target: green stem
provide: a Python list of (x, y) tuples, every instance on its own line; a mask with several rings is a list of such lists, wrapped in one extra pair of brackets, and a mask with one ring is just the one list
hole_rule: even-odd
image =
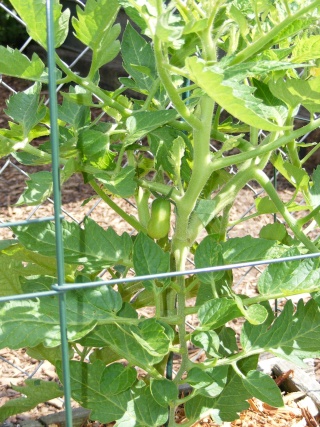
[[(180, 349), (181, 358), (181, 362), (179, 370), (176, 375), (174, 381), (177, 385), (181, 380), (183, 375), (187, 368), (189, 360), (188, 355), (188, 349), (186, 336), (185, 321), (186, 317), (185, 310), (186, 298), (185, 277), (180, 275), (177, 279), (177, 283), (179, 287), (179, 291), (177, 294), (177, 315), (179, 320), (178, 325), (178, 330)], [(176, 264), (176, 270), (181, 271), (185, 269), (186, 261), (189, 250), (189, 247), (182, 243), (181, 243), (180, 247), (176, 248), (174, 253)]]
[(176, 202), (177, 204), (179, 219), (179, 226), (184, 226), (184, 236), (180, 235), (179, 238), (187, 238), (187, 228), (190, 215), (194, 208), (199, 196), (211, 174), (211, 164), (210, 143), (211, 129), (214, 106), (214, 101), (206, 95), (200, 99), (197, 112), (201, 118), (201, 126), (195, 128), (193, 133), (194, 141), (194, 145), (193, 166), (191, 178), (187, 189), (184, 195)]
[(175, 427), (178, 425), (175, 422), (175, 417), (176, 413), (175, 408), (176, 410), (175, 405), (169, 407), (169, 417), (167, 423), (166, 422), (165, 426), (171, 427)]
[(124, 157), (126, 150), (127, 147), (124, 140), (120, 149), (116, 165), (114, 172), (116, 174), (120, 173), (122, 166), (123, 157)]
[[(247, 183), (252, 177), (250, 169), (253, 166), (250, 162), (248, 169), (238, 171), (212, 200), (212, 207), (210, 212), (210, 216), (207, 220), (207, 224), (212, 219), (220, 212), (228, 206), (233, 203), (237, 194)], [(196, 240), (199, 234), (203, 229), (204, 226), (202, 221), (196, 214), (191, 217), (190, 221), (189, 230), (189, 240), (191, 244)]]
[(257, 23), (258, 30), (260, 34), (263, 34), (262, 26), (261, 25), (260, 18), (258, 12), (258, 6), (257, 2), (253, 2), (254, 6), (254, 10), (256, 25)]
[(289, 135), (285, 135), (263, 145), (260, 145), (251, 150), (230, 156), (214, 160), (211, 164), (210, 168), (211, 170), (210, 174), (215, 171), (232, 165), (236, 165), (250, 159), (257, 157), (275, 150), (289, 143), (292, 139), (296, 139), (312, 131), (320, 126), (320, 119), (318, 119), (313, 122), (301, 128), (291, 132)]
[(236, 362), (232, 362), (231, 365), (233, 369), (238, 376), (243, 379), (245, 379), (245, 376), (238, 367)]
[(140, 109), (135, 112), (147, 111), (160, 85), (160, 80), (158, 79), (156, 79), (152, 85), (152, 86), (148, 95), (141, 109)]
[[(213, 131), (218, 133), (218, 129), (222, 107), (219, 105), (218, 105), (214, 115), (214, 118), (212, 127)], [(225, 134), (221, 133), (222, 138), (225, 140), (226, 140)]]
[[(298, 153), (296, 140), (293, 138), (287, 145), (288, 153), (292, 164), (299, 168), (301, 168), (301, 162)], [(291, 107), (288, 112), (288, 115), (286, 120), (285, 125), (293, 127), (293, 119), (292, 117), (293, 111)], [(291, 134), (290, 130), (285, 132), (285, 135), (289, 135)]]
[(153, 294), (154, 298), (155, 314), (154, 318), (158, 319), (163, 316), (162, 303), (161, 298), (161, 294), (159, 297), (158, 289), (154, 281), (153, 282)]
[(320, 143), (317, 143), (310, 151), (309, 150), (307, 154), (301, 161), (301, 165), (303, 165), (318, 149), (319, 151), (320, 145)]
[(122, 218), (130, 225), (139, 232), (140, 231), (144, 233), (148, 233), (147, 232), (146, 228), (141, 225), (133, 216), (129, 215), (125, 212), (114, 202), (112, 200), (99, 186), (94, 180), (91, 180), (90, 183), (91, 186), (95, 191), (104, 201), (106, 203)]
[(226, 241), (227, 233), (227, 228), (229, 224), (229, 219), (230, 211), (232, 207), (233, 204), (231, 203), (224, 208), (220, 224), (219, 237), (219, 241), (223, 242)]
[[(283, 292), (279, 291), (280, 292), (269, 293), (265, 295), (259, 295), (252, 297), (248, 297), (241, 300), (242, 306), (248, 306), (264, 302), (270, 301), (274, 299), (288, 298), (297, 295), (301, 295), (301, 288), (299, 289), (290, 291), (290, 293), (287, 291)], [(190, 307), (186, 307), (185, 312), (186, 315), (193, 315), (198, 312), (201, 306), (192, 306)], [(311, 293), (320, 291), (320, 286), (316, 286), (312, 287), (303, 289), (303, 293)]]
[[(47, 161), (51, 163), (52, 162), (52, 158), (51, 154), (45, 152), (40, 150), (33, 146), (29, 144), (28, 144), (23, 147), (23, 151), (37, 157)], [(67, 163), (67, 159), (61, 159), (60, 157), (59, 162), (59, 163), (64, 165)]]
[(168, 63), (168, 60), (163, 53), (162, 48), (162, 43), (159, 37), (156, 34), (154, 37), (154, 53), (156, 61), (157, 70), (161, 81), (174, 107), (178, 113), (187, 123), (193, 127), (198, 127), (200, 124), (199, 120), (198, 120), (185, 104), (178, 93), (172, 81), (172, 79), (165, 65)]
[(319, 213), (320, 209), (320, 205), (319, 205), (308, 214), (302, 218), (301, 218), (297, 220), (297, 224), (299, 227), (303, 227), (305, 224), (313, 219), (314, 219), (315, 215), (316, 215)]
[(176, 0), (176, 6), (180, 13), (183, 17), (183, 19), (187, 22), (192, 20), (193, 19), (193, 15), (189, 8), (180, 0)]
[(204, 48), (205, 48), (203, 53), (204, 55), (205, 60), (210, 61), (214, 61), (214, 63), (217, 59), (217, 56), (214, 43), (211, 36), (211, 29), (210, 27), (210, 31), (206, 30), (202, 37), (202, 44)]
[(166, 303), (167, 311), (166, 315), (168, 316), (172, 316), (176, 314), (176, 301), (177, 293), (175, 289), (169, 288), (168, 287), (166, 294)]
[(81, 362), (84, 362), (91, 348), (92, 347), (83, 347), (83, 349), (78, 348), (77, 344), (73, 345), (73, 348), (80, 357)]
[(150, 219), (149, 202), (150, 191), (146, 190), (141, 187), (138, 187), (135, 196), (139, 220), (140, 224), (147, 229), (148, 223)]
[(283, 2), (286, 12), (287, 15), (291, 15), (291, 12), (289, 4), (287, 0), (283, 0)]
[(200, 363), (197, 364), (197, 368), (204, 370), (214, 367), (219, 366), (231, 365), (251, 356), (263, 353), (268, 350), (267, 349), (261, 348), (249, 351), (241, 351), (228, 357), (219, 359), (210, 360)]
[(206, 29), (201, 33), (199, 34), (201, 38), (202, 42), (203, 52), (203, 56), (206, 61), (217, 61), (217, 56), (216, 47), (212, 37), (212, 29), (215, 18), (219, 10), (221, 5), (226, 1), (224, 0), (217, 0), (212, 7), (211, 11), (208, 17), (208, 21)]
[(172, 187), (168, 185), (158, 182), (152, 181), (138, 180), (138, 185), (142, 187), (143, 188), (148, 189), (152, 192), (160, 193), (162, 195), (166, 197), (170, 197), (173, 201), (175, 201), (179, 198), (180, 194)]
[(249, 351), (241, 351), (227, 358), (220, 359), (213, 362), (203, 363), (203, 369), (207, 369), (208, 367), (215, 366), (233, 365), (233, 364), (238, 362), (245, 358), (262, 353), (266, 350), (262, 348), (258, 348), (260, 349)]
[(298, 19), (313, 9), (320, 5), (320, 0), (317, 0), (312, 3), (306, 6), (294, 14), (289, 16), (286, 18), (273, 28), (266, 34), (261, 37), (256, 41), (238, 53), (230, 63), (230, 65), (235, 65), (246, 61), (259, 53), (262, 49), (266, 49), (267, 47), (272, 45), (281, 31), (288, 27)]
[[(212, 200), (212, 205), (209, 218), (207, 218), (206, 223), (207, 224), (221, 211), (226, 208), (230, 209), (233, 204), (238, 193), (254, 176), (254, 171), (257, 170), (264, 169), (270, 157), (270, 152), (266, 155), (262, 156), (257, 156), (253, 159), (252, 159), (240, 166), (237, 174), (233, 176), (221, 190)], [(189, 229), (190, 233), (188, 237), (191, 245), (194, 242), (204, 227), (202, 220), (196, 214), (191, 217)]]
[(123, 117), (127, 117), (132, 114), (132, 110), (125, 107), (110, 97), (105, 92), (92, 82), (87, 79), (81, 77), (75, 73), (60, 59), (58, 55), (56, 55), (56, 62), (60, 69), (66, 74), (69, 79), (90, 92), (96, 96), (107, 106), (116, 109)]
[(191, 85), (187, 85), (176, 89), (177, 93), (181, 94), (187, 92), (191, 92), (193, 90), (198, 88), (198, 85), (196, 84), (189, 84)]
[[(244, 298), (242, 301), (243, 305), (248, 306), (259, 303), (269, 301), (275, 299), (287, 298), (293, 296), (297, 295), (301, 295), (301, 288), (299, 289), (290, 291), (290, 293), (287, 292), (289, 291), (283, 292), (279, 292), (269, 293), (266, 295), (260, 295), (253, 297), (248, 298)], [(315, 287), (311, 288), (307, 288), (303, 290), (304, 293), (308, 293), (315, 292), (319, 291), (320, 287), (320, 286)]]
[[(109, 317), (105, 319), (100, 319), (97, 323), (100, 325), (107, 325), (116, 323), (120, 325), (139, 325), (141, 322), (141, 318), (137, 319), (130, 318), (126, 317), (119, 317), (115, 316), (113, 317)], [(166, 323), (173, 326), (180, 322), (177, 315), (174, 316), (166, 317), (159, 317), (158, 320)], [(175, 348), (171, 349), (177, 352)], [(121, 282), (121, 278), (119, 281)]]
[(253, 146), (257, 146), (258, 144), (258, 140), (259, 132), (258, 128), (252, 127), (251, 125), (250, 130), (250, 142), (252, 145)]
[(296, 237), (303, 243), (310, 252), (318, 252), (318, 248), (314, 244), (303, 232), (298, 225), (296, 220), (291, 216), (288, 210), (284, 204), (279, 197), (273, 185), (270, 181), (268, 177), (263, 171), (259, 170), (253, 170), (253, 177), (261, 186), (266, 192), (269, 196), (275, 205), (279, 212), (283, 217), (293, 232)]

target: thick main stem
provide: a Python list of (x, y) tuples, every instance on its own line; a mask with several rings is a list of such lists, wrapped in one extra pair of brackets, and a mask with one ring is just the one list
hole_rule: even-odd
[[(210, 137), (214, 103), (209, 97), (204, 96), (200, 101), (197, 113), (201, 125), (194, 128), (194, 154), (193, 158), (194, 160), (191, 178), (187, 189), (183, 196), (176, 200), (176, 212), (177, 212), (175, 232), (173, 238), (173, 254), (175, 262), (175, 267), (177, 271), (181, 271), (185, 270), (187, 257), (190, 249), (190, 243), (188, 239), (189, 231), (189, 221), (190, 215), (194, 208), (200, 194), (210, 175), (208, 169), (210, 162)], [(176, 300), (178, 321), (177, 323), (180, 347), (181, 361), (179, 370), (174, 378), (174, 382), (178, 385), (181, 380), (184, 373), (187, 369), (189, 363), (188, 350), (188, 342), (185, 328), (186, 312), (186, 289), (184, 276), (179, 276), (177, 280), (178, 290)], [(174, 421), (175, 406), (170, 407), (168, 426), (172, 427), (176, 425)]]
[[(190, 249), (189, 232), (189, 222), (190, 216), (196, 205), (198, 199), (211, 173), (210, 168), (211, 157), (210, 150), (210, 140), (212, 125), (212, 121), (214, 106), (214, 101), (206, 95), (202, 96), (195, 112), (191, 111), (180, 96), (173, 84), (172, 79), (167, 67), (168, 59), (165, 53), (161, 40), (155, 34), (154, 41), (154, 49), (157, 68), (161, 82), (170, 98), (173, 105), (180, 116), (193, 130), (193, 165), (191, 177), (187, 188), (183, 195), (175, 197), (176, 211), (176, 217), (175, 230), (172, 242), (172, 252), (175, 263), (176, 272), (185, 270), (187, 257)], [(179, 321), (177, 323), (179, 339), (181, 359), (180, 367), (173, 381), (178, 385), (182, 378), (189, 364), (188, 351), (188, 340), (185, 329), (186, 311), (186, 295), (185, 276), (178, 276), (177, 281), (176, 310)], [(172, 427), (176, 425), (174, 419), (175, 407), (171, 405), (169, 413), (168, 427)], [(163, 6), (162, 2), (157, 0), (157, 13), (161, 15)], [(208, 52), (212, 51), (211, 46), (208, 46)]]
[[(173, 380), (178, 387), (183, 375), (187, 368), (189, 360), (188, 357), (188, 347), (185, 327), (186, 313), (186, 296), (185, 277), (180, 275), (177, 279), (177, 283), (179, 288), (176, 299), (178, 321), (177, 321), (180, 349), (181, 361), (179, 370)], [(175, 248), (174, 255), (176, 266), (176, 270), (180, 271), (184, 270), (189, 249), (188, 245), (182, 242)], [(168, 427), (176, 427), (175, 418), (175, 413), (176, 409), (175, 405), (169, 406), (169, 412)]]
[[(179, 290), (177, 294), (177, 313), (179, 321), (178, 326), (178, 330), (180, 346), (181, 362), (179, 370), (174, 379), (175, 384), (179, 384), (180, 380), (188, 365), (188, 350), (186, 334), (185, 325), (185, 320), (186, 316), (185, 309), (186, 297), (185, 276), (178, 276), (177, 283), (179, 287)], [(177, 271), (181, 271), (185, 268), (186, 260), (189, 249), (187, 246), (183, 246), (175, 252), (176, 263), (176, 267)]]
[(175, 234), (173, 240), (173, 245), (175, 248), (176, 242), (185, 242), (185, 244), (190, 245), (189, 237), (189, 222), (190, 216), (196, 205), (196, 203), (211, 173), (210, 168), (211, 163), (210, 144), (210, 140), (214, 103), (212, 99), (204, 95), (199, 103), (197, 114), (200, 118), (201, 125), (194, 129), (193, 136), (194, 147), (193, 160), (193, 166), (191, 178), (187, 189), (184, 195), (176, 201), (177, 211), (177, 217)]

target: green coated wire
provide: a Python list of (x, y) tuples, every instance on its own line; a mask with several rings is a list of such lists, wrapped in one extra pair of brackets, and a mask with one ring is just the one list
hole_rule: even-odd
[[(49, 80), (49, 84), (50, 128), (51, 126), (50, 138), (52, 150), (52, 171), (54, 195), (54, 206), (55, 228), (57, 268), (57, 283), (60, 287), (65, 282), (64, 261), (64, 251), (62, 234), (61, 213), (60, 169), (59, 160), (59, 141), (57, 96), (56, 92), (55, 53), (54, 30), (54, 0), (47, 0), (46, 5), (47, 31), (48, 66)], [(63, 291), (59, 296), (60, 331), (61, 335), (62, 361), (63, 378), (65, 402), (65, 419), (67, 427), (72, 427), (71, 391), (67, 331), (66, 306), (66, 295)]]
[[(54, 220), (56, 218), (53, 216), (49, 216), (47, 217), (38, 218), (34, 219), (22, 220), (17, 221), (5, 222), (0, 224), (0, 228), (12, 227), (14, 226), (27, 225), (32, 223), (36, 223), (47, 222)], [(63, 219), (64, 217), (65, 216), (61, 215), (60, 218)]]

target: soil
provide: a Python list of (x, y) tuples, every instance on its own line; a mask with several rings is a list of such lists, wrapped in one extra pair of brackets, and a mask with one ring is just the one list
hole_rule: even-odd
[[(13, 158), (0, 159), (0, 222), (4, 222), (52, 215), (53, 209), (53, 202), (49, 200), (38, 208), (15, 205), (26, 184), (26, 174), (34, 172), (34, 168), (25, 166), (19, 167)], [(82, 204), (94, 194), (90, 186), (84, 184), (81, 175), (71, 178), (63, 187), (62, 192), (63, 212), (67, 218), (81, 222), (87, 214), (104, 227), (112, 226), (119, 232), (131, 232), (126, 223), (122, 221), (105, 205), (96, 199), (89, 200), (87, 204)], [(0, 406), (10, 399), (18, 397), (12, 386), (19, 385), (28, 377), (45, 379), (49, 381), (56, 381), (56, 375), (53, 367), (46, 361), (40, 362), (28, 356), (24, 349), (17, 350), (1, 349), (0, 354)], [(296, 426), (313, 426), (306, 413), (298, 407), (297, 403), (288, 397), (287, 405), (281, 409), (270, 408), (258, 401), (251, 401), (249, 410), (241, 414), (239, 420), (232, 423), (224, 423), (224, 427)], [(29, 419), (37, 419), (41, 416), (63, 410), (63, 400), (56, 399), (40, 405), (30, 412), (10, 418), (3, 426), (12, 424), (19, 425)], [(232, 211), (232, 219), (237, 220), (243, 216), (249, 214), (248, 209), (254, 205), (254, 201), (259, 193), (259, 189), (254, 187), (247, 187), (241, 191)], [(256, 280), (259, 273), (258, 269), (253, 268), (235, 272), (235, 285), (239, 293), (255, 293)], [(229, 237), (239, 237), (247, 235), (257, 236), (257, 231), (261, 228), (262, 222), (266, 224), (273, 221), (272, 215), (262, 218), (254, 218), (244, 223), (240, 223), (230, 230)], [(0, 86), (0, 127), (7, 127), (7, 119), (3, 112), (5, 101), (11, 93), (10, 87), (20, 91), (29, 85), (16, 79), (6, 78)], [(283, 200), (291, 200), (293, 189), (282, 184), (280, 179), (278, 187), (279, 194)], [(130, 201), (118, 200), (122, 207), (129, 213), (135, 212)], [(197, 423), (193, 427), (216, 427), (210, 419), (205, 419)], [(0, 239), (11, 238), (12, 234), (8, 229), (0, 228)], [(307, 166), (310, 170), (317, 166), (318, 162), (314, 157)], [(179, 422), (183, 423), (184, 419), (183, 408), (177, 415)], [(241, 324), (234, 322), (234, 328), (239, 331)], [(91, 427), (97, 427), (98, 423), (86, 423)], [(317, 359), (315, 363), (317, 374), (319, 365)], [(318, 138), (317, 132), (310, 139)], [(114, 424), (107, 424), (110, 427)]]

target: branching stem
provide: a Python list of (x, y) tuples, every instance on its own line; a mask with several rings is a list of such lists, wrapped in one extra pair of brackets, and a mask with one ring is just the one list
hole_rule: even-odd
[(263, 171), (259, 170), (254, 170), (253, 177), (264, 189), (271, 199), (277, 208), (279, 212), (283, 217), (293, 232), (300, 242), (304, 244), (307, 249), (311, 252), (318, 252), (318, 248), (314, 244), (303, 232), (298, 225), (296, 220), (293, 218), (283, 202), (281, 200), (278, 195), (278, 194), (273, 185), (270, 181), (268, 177)]
[(100, 187), (94, 180), (91, 180), (90, 183), (91, 186), (95, 191), (104, 201), (106, 203), (122, 218), (130, 225), (135, 229), (142, 232), (147, 233), (146, 229), (141, 225), (139, 221), (136, 220), (133, 216), (129, 215), (118, 206)]

